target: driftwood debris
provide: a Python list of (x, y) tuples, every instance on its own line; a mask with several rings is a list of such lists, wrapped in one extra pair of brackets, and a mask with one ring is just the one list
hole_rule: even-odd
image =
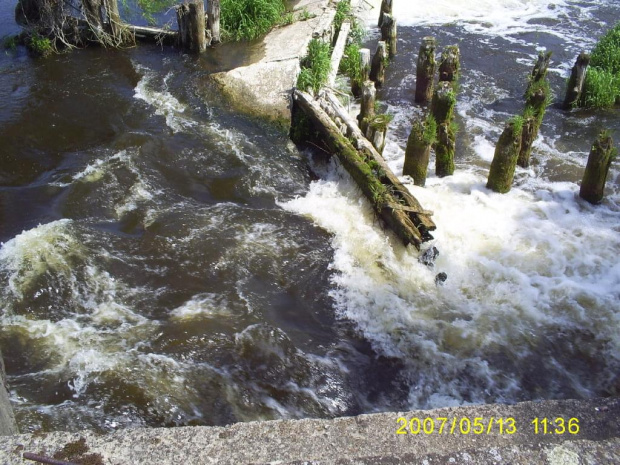
[(606, 132), (602, 132), (593, 145), (590, 152), (580, 189), (580, 197), (593, 204), (600, 203), (603, 198), (605, 185), (611, 163), (616, 154), (613, 143), (612, 137)]
[(570, 109), (576, 106), (581, 98), (587, 69), (590, 62), (590, 55), (582, 51), (577, 58), (567, 85), (567, 89), (564, 101), (564, 105), (565, 109)]
[(385, 61), (387, 57), (387, 46), (385, 41), (379, 41), (377, 47), (376, 51), (372, 59), (370, 75), (370, 80), (374, 81), (377, 88), (379, 88), (383, 86), (385, 79)]
[(508, 122), (497, 143), (493, 160), (491, 166), (486, 187), (498, 193), (507, 193), (511, 189), (521, 145), (521, 139), (522, 125), (520, 119), (516, 119)]
[(415, 102), (419, 104), (426, 104), (430, 102), (433, 95), (433, 84), (436, 67), (435, 53), (436, 41), (434, 37), (424, 37), (420, 48), (417, 62), (416, 79)]
[(204, 4), (202, 0), (197, 0), (189, 3), (185, 3), (177, 7), (176, 11), (179, 33), (179, 42), (180, 46), (194, 53), (200, 53), (205, 51), (207, 46), (206, 39), (206, 21), (204, 8)]
[(130, 25), (128, 27), (137, 40), (146, 40), (171, 44), (178, 42), (178, 31), (151, 27)]
[[(372, 147), (368, 147), (358, 129), (351, 131), (351, 135), (360, 134), (361, 138), (357, 140), (357, 148), (341, 133), (339, 128), (323, 109), (320, 103), (314, 100), (309, 94), (295, 90), (295, 101), (308, 117), (331, 151), (335, 154), (368, 199), (376, 213), (399, 238), (405, 245), (412, 244), (419, 250), (422, 243), (431, 239), (430, 231), (436, 228), (427, 212), (416, 202), (407, 201), (413, 197), (397, 179), (382, 158)], [(415, 210), (409, 211), (392, 207), (397, 204), (402, 204)], [(322, 101), (323, 106), (331, 106), (333, 96)], [(348, 128), (352, 124), (357, 127), (347, 114), (346, 119)], [(333, 108), (334, 113), (340, 115), (340, 109)], [(390, 179), (396, 179), (396, 183), (391, 183)]]

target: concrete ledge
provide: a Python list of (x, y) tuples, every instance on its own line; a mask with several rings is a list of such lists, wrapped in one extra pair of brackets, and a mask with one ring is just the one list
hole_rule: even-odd
[(330, 33), (336, 8), (328, 7), (329, 0), (302, 0), (295, 6), (295, 12), (305, 9), (316, 16), (312, 19), (296, 22), (290, 25), (272, 30), (263, 40), (265, 54), (258, 62), (226, 72), (216, 73), (210, 76), (220, 87), (223, 93), (237, 110), (276, 122), (288, 128), (291, 114), (291, 94), (300, 71), (299, 60), (305, 55), (309, 41), (314, 36), (324, 37)]
[(0, 352), (0, 436), (17, 434), (18, 432), (8, 393), (8, 387), (6, 383), (4, 364), (1, 351)]
[[(490, 405), (368, 415), (330, 420), (297, 420), (241, 423), (226, 427), (194, 427), (123, 430), (105, 436), (90, 432), (37, 434), (6, 437), (0, 444), (0, 464), (23, 464), (22, 453), (29, 452), (51, 457), (63, 450), (80, 449), (76, 444), (84, 438), (80, 454), (90, 454), (91, 463), (122, 464), (260, 464), (264, 463), (297, 464), (305, 463), (336, 464), (470, 463), (475, 464), (603, 464), (620, 463), (620, 399), (600, 399), (584, 401), (561, 401), (527, 402), (514, 405)], [(421, 419), (443, 417), (449, 419), (444, 434), (396, 434), (399, 417)], [(483, 434), (459, 434), (458, 427), (450, 434), (452, 419), (468, 418), (472, 423), (479, 417), (485, 426)], [(553, 423), (557, 417), (578, 419), (579, 433), (554, 434), (562, 429)], [(547, 435), (543, 434), (542, 420), (548, 418)], [(503, 431), (500, 435), (498, 419), (504, 419)], [(538, 435), (532, 422), (536, 417), (539, 422)], [(64, 459), (79, 461), (81, 457), (68, 457)]]

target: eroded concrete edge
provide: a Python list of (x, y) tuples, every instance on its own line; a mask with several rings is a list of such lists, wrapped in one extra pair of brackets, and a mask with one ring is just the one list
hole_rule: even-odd
[(6, 382), (5, 370), (2, 354), (0, 350), (0, 436), (17, 434), (18, 431), (8, 392), (8, 386)]
[[(241, 423), (226, 427), (189, 427), (122, 430), (104, 436), (92, 432), (36, 434), (11, 436), (0, 441), (0, 464), (21, 464), (24, 451), (51, 457), (66, 445), (84, 437), (89, 454), (100, 454), (103, 464), (176, 464), (180, 463), (213, 464), (315, 463), (320, 464), (465, 463), (479, 464), (504, 463), (531, 464), (603, 464), (620, 463), (620, 399), (609, 399), (526, 402), (514, 405), (488, 405), (366, 415), (328, 420), (311, 419)], [(444, 433), (396, 434), (403, 421), (399, 419), (447, 418)], [(460, 434), (461, 419), (472, 424), (478, 419), (484, 427), (482, 434)], [(543, 430), (543, 419), (547, 419), (547, 435)], [(539, 426), (537, 432), (533, 423), (537, 418)], [(457, 426), (453, 431), (451, 425), (454, 418)], [(568, 421), (575, 417), (570, 430)]]
[(237, 68), (227, 72), (216, 73), (210, 76), (220, 87), (223, 94), (228, 98), (235, 109), (244, 113), (272, 121), (287, 129), (290, 123), (292, 90), (295, 85), (300, 69), (300, 60), (306, 52), (308, 44), (312, 37), (327, 37), (331, 32), (335, 9), (329, 0), (303, 0), (295, 6), (295, 11), (301, 11), (305, 9), (316, 17), (305, 21), (298, 21), (290, 25), (273, 30), (264, 39), (265, 55), (259, 62), (246, 66)]

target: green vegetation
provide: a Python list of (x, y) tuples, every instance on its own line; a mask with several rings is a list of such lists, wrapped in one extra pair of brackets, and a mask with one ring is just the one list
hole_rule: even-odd
[(221, 26), (222, 34), (225, 39), (240, 40), (251, 40), (255, 39), (269, 31), (272, 27), (278, 24), (285, 12), (285, 7), (284, 0), (221, 0)]
[(46, 57), (52, 54), (55, 50), (53, 45), (50, 39), (39, 35), (38, 32), (34, 31), (27, 41), (27, 45), (29, 49), (34, 53), (39, 56)]
[[(150, 25), (155, 25), (156, 21), (154, 15), (161, 12), (166, 9), (171, 7), (179, 2), (176, 0), (136, 0), (137, 5), (141, 9), (143, 17), (145, 18)], [(126, 8), (126, 0), (123, 0), (123, 4), (124, 4)]]
[(331, 68), (331, 48), (329, 44), (317, 39), (312, 39), (309, 44), (307, 55), (302, 59), (301, 64), (302, 69), (299, 75), (297, 83), (297, 87), (305, 91), (310, 87), (315, 94), (326, 82)]
[(1, 39), (1, 44), (2, 48), (8, 51), (15, 51), (19, 42), (19, 40), (18, 36), (14, 35), (12, 36), (6, 36)]
[(351, 14), (351, 7), (350, 0), (341, 0), (337, 5), (336, 9), (336, 13), (334, 17), (334, 25), (336, 31), (340, 31), (342, 24)]
[(620, 21), (615, 26), (606, 33), (599, 41), (592, 52), (591, 57), (590, 66), (587, 72), (582, 98), (578, 105), (585, 107), (598, 108), (608, 108), (620, 103)]
[(523, 129), (524, 122), (524, 118), (520, 115), (516, 115), (511, 118), (508, 123), (512, 125), (514, 134), (521, 134)]
[(357, 86), (361, 86), (361, 82), (362, 74), (360, 58), (360, 43), (354, 42), (346, 46), (343, 58), (340, 63), (339, 69), (341, 73), (346, 75), (350, 78), (351, 82), (356, 84)]
[(432, 145), (436, 142), (437, 138), (437, 123), (433, 115), (429, 113), (426, 118), (424, 123), (424, 127), (422, 137), (423, 142), (427, 145)]

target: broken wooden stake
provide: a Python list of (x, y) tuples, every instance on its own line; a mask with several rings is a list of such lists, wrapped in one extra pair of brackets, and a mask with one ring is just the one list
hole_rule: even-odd
[(369, 80), (362, 83), (361, 111), (357, 118), (361, 129), (362, 133), (366, 134), (370, 120), (375, 114), (376, 90), (373, 82)]
[(441, 56), (439, 68), (439, 81), (445, 81), (453, 83), (457, 81), (460, 69), (460, 51), (458, 45), (446, 46)]
[(582, 181), (580, 189), (580, 197), (593, 204), (600, 203), (603, 198), (605, 185), (611, 163), (617, 152), (614, 147), (611, 135), (604, 130), (598, 137), (591, 149)]
[(551, 51), (547, 52), (539, 51), (537, 61), (532, 71), (530, 78), (530, 84), (538, 82), (546, 78), (550, 61), (552, 55)]
[(206, 32), (204, 4), (202, 0), (197, 0), (190, 3), (185, 3), (177, 7), (176, 11), (179, 34), (179, 45), (190, 52), (199, 53), (206, 51)]
[(221, 42), (220, 23), (220, 0), (208, 0), (207, 7), (207, 26), (211, 33), (211, 42), (216, 44)]
[(387, 46), (385, 41), (379, 41), (377, 47), (376, 51), (372, 59), (370, 75), (369, 76), (370, 80), (374, 81), (377, 88), (379, 88), (383, 86), (385, 79), (385, 61), (387, 58)]
[(518, 165), (524, 168), (529, 167), (533, 142), (538, 135), (543, 119), (545, 113), (550, 91), (549, 84), (544, 76), (539, 81), (531, 81), (526, 96), (526, 103), (523, 120), (522, 142), (518, 159)]
[(433, 95), (433, 81), (436, 68), (435, 53), (436, 41), (434, 37), (425, 37), (420, 47), (417, 63), (416, 78), (415, 102), (419, 104), (429, 104)]
[(391, 15), (387, 13), (383, 15), (383, 21), (381, 27), (381, 40), (386, 42), (388, 51), (388, 55), (391, 59), (396, 55), (397, 49), (397, 24), (396, 19)]
[(517, 117), (508, 122), (497, 143), (493, 160), (491, 164), (488, 180), (486, 187), (498, 193), (506, 193), (510, 191), (512, 185), (518, 157), (521, 145), (521, 134), (523, 125), (521, 117)]
[(577, 106), (582, 94), (586, 73), (590, 60), (590, 55), (584, 52), (581, 52), (574, 65), (567, 85), (567, 89), (564, 101), (564, 105), (565, 109), (570, 109)]
[(454, 113), (454, 109), (456, 102), (455, 92), (452, 83), (447, 81), (440, 81), (433, 95), (431, 106), (431, 113), (437, 124), (437, 140), (435, 144), (436, 164), (436, 176), (441, 177), (448, 176), (454, 173), (455, 166), (454, 162), (455, 144)]
[(385, 14), (393, 15), (392, 14), (393, 0), (382, 0), (379, 16), (378, 22), (378, 26), (380, 29), (383, 23), (384, 15)]
[(403, 175), (408, 175), (412, 177), (415, 185), (424, 187), (426, 181), (432, 143), (428, 140), (427, 133), (426, 123), (416, 118), (413, 124), (407, 143), (405, 154), (405, 159), (403, 169)]

